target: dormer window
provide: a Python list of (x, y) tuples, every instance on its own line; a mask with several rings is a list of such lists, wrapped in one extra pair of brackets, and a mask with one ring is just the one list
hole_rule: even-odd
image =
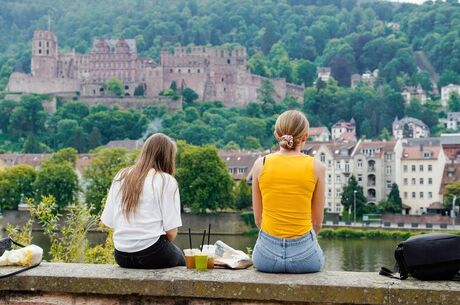
[(430, 152), (424, 152), (423, 155), (424, 158), (431, 158), (432, 157), (432, 153)]

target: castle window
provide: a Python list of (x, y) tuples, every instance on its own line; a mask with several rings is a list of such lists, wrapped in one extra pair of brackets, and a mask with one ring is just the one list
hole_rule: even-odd
[(191, 73), (191, 69), (188, 69), (188, 73)]
[(42, 45), (41, 41), (39, 41), (39, 47), (43, 46)]
[(46, 42), (46, 46), (49, 47), (49, 42)]
[(198, 68), (197, 73), (200, 73), (200, 69), (199, 70)]
[(228, 64), (231, 64), (231, 60), (229, 58), (227, 61)]
[(226, 92), (226, 88), (224, 87), (223, 91)]
[(129, 86), (125, 86), (125, 90), (129, 90)]
[(221, 81), (224, 82), (224, 77), (222, 77)]
[(47, 48), (46, 53), (48, 56), (49, 54), (49, 50)]
[(173, 69), (170, 69), (170, 73), (173, 73)]
[(40, 48), (38, 51), (39, 54), (42, 54), (42, 50)]
[(181, 73), (181, 69), (178, 69), (178, 73)]

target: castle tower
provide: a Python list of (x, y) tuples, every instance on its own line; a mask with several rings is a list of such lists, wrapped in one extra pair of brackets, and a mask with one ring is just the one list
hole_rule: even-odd
[(32, 47), (31, 72), (32, 76), (42, 78), (57, 78), (57, 73), (58, 49), (57, 40), (55, 34), (49, 31), (35, 31), (33, 36)]

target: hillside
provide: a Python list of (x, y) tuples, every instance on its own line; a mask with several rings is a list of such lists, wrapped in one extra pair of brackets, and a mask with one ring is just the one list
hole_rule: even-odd
[[(341, 85), (348, 85), (351, 73), (361, 73), (379, 68), (383, 80), (395, 87), (416, 82), (415, 76), (417, 72), (414, 51), (423, 50), (427, 55), (440, 75), (440, 82), (450, 82), (457, 79), (460, 72), (460, 63), (457, 59), (460, 51), (460, 6), (456, 4), (428, 2), (421, 6), (377, 1), (335, 0), (283, 0), (279, 1), (245, 0), (183, 0), (163, 1), (125, 0), (78, 1), (62, 0), (25, 0), (19, 1), (5, 0), (0, 3), (0, 87), (4, 87), (9, 74), (14, 71), (30, 71), (30, 43), (34, 29), (47, 29), (50, 16), (51, 29), (56, 32), (61, 48), (86, 52), (95, 37), (115, 38), (119, 37), (136, 39), (140, 53), (158, 60), (160, 50), (178, 45), (209, 45), (238, 44), (246, 47), (251, 58), (249, 65), (252, 71), (258, 74), (276, 77), (284, 77), (293, 82), (310, 84), (314, 78), (310, 69), (305, 68), (311, 61), (317, 66), (331, 66), (333, 75)], [(400, 24), (400, 29), (388, 26), (390, 22)], [(402, 77), (402, 81), (395, 82), (396, 77)]]

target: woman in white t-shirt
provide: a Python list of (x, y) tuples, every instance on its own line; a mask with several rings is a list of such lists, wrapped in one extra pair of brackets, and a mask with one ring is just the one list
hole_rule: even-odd
[(165, 268), (185, 265), (185, 259), (181, 250), (172, 243), (177, 234), (177, 228), (182, 225), (180, 213), (180, 201), (178, 185), (173, 175), (175, 170), (175, 158), (177, 149), (175, 144), (170, 138), (163, 134), (157, 133), (148, 138), (145, 143), (138, 159), (134, 165), (120, 171), (115, 177), (110, 188), (104, 210), (101, 217), (102, 222), (114, 230), (113, 238), (115, 249), (115, 260), (121, 267), (130, 268)]

